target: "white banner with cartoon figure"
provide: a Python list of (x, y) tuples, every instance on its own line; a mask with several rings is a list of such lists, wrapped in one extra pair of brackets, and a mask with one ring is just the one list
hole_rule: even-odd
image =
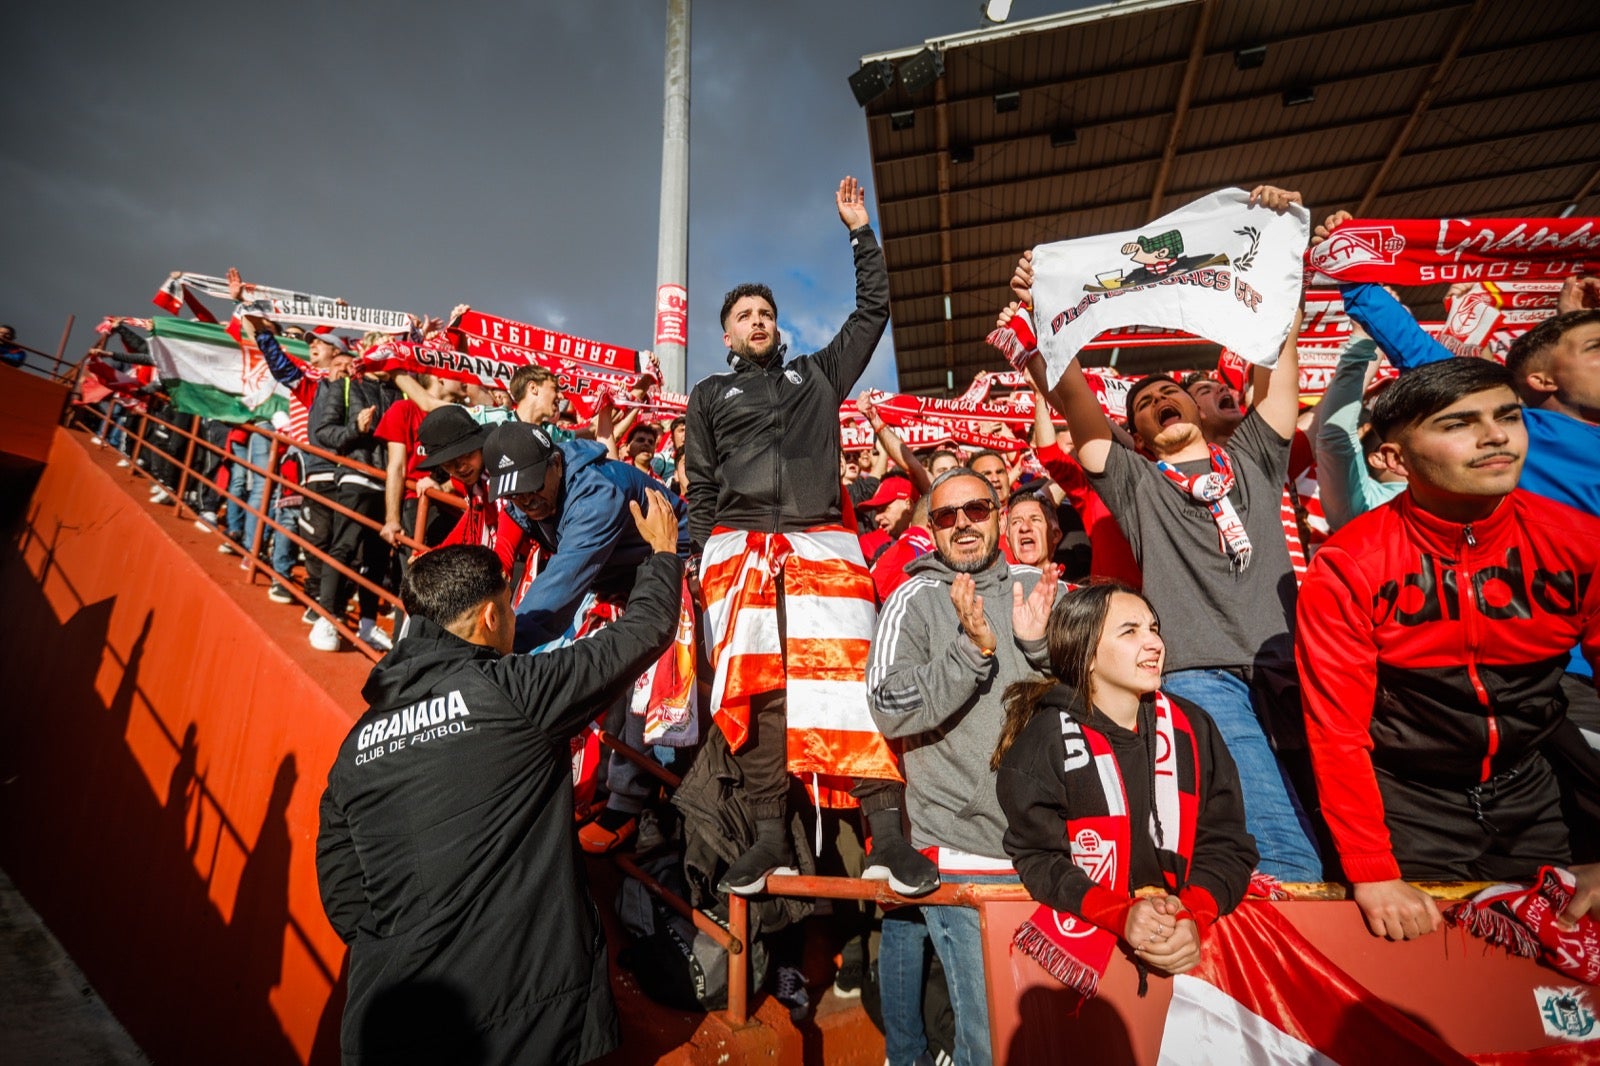
[(1305, 252), (1309, 239), (1309, 212), (1297, 204), (1280, 214), (1264, 206), (1251, 206), (1246, 190), (1225, 188), (1135, 230), (1045, 244), (1034, 249), (1034, 324), (1052, 384), (1084, 346), (1104, 331), (1139, 325), (1171, 328), (1217, 342), (1259, 365), (1273, 366), (1300, 304)]

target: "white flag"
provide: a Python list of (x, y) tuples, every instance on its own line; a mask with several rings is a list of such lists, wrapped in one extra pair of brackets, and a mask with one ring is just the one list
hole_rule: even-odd
[(1143, 325), (1181, 330), (1224, 345), (1255, 365), (1273, 366), (1300, 304), (1305, 254), (1309, 238), (1309, 211), (1293, 204), (1281, 215), (1266, 206), (1250, 206), (1247, 191), (1226, 188), (1193, 202), (1136, 230), (1045, 244), (1034, 249), (1034, 327), (1053, 384), (1082, 347), (1107, 330)]

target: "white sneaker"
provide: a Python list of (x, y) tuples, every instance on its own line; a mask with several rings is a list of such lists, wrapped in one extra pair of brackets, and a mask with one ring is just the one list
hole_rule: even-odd
[(163, 487), (160, 482), (152, 480), (149, 486), (149, 494), (153, 496), (163, 491)]
[(120, 468), (125, 468), (131, 466), (130, 460), (125, 456), (117, 462), (116, 466)]
[(172, 503), (173, 497), (165, 489), (158, 486), (157, 491), (152, 494), (150, 502), (157, 504), (163, 504)]
[(393, 644), (387, 633), (376, 625), (372, 620), (363, 618), (358, 637), (362, 642), (375, 649), (385, 652), (392, 650)]
[(339, 632), (329, 620), (319, 617), (313, 626), (309, 636), (309, 644), (318, 651), (336, 652), (340, 650), (342, 642)]
[(218, 554), (232, 555), (237, 554), (235, 547), (230, 541), (224, 539), (217, 547)]

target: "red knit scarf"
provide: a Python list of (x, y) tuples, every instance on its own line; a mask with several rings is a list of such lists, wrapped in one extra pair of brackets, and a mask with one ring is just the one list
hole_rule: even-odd
[(1253, 549), (1242, 519), (1228, 498), (1235, 484), (1230, 458), (1222, 448), (1214, 444), (1208, 444), (1212, 469), (1206, 474), (1186, 475), (1166, 461), (1156, 461), (1157, 468), (1178, 490), (1207, 506), (1218, 531), (1220, 547), (1236, 572), (1248, 567)]

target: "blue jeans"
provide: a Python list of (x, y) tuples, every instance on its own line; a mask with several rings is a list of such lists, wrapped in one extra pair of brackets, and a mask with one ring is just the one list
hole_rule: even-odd
[(900, 907), (887, 912), (882, 921), (878, 960), (878, 970), (888, 1066), (912, 1066), (928, 1048), (923, 1018), (922, 997), (925, 980), (929, 934), (922, 917), (922, 907)]
[[(272, 567), (279, 579), (287, 581), (299, 549), (286, 533), (273, 530), (272, 543)], [(272, 517), (284, 529), (297, 531), (301, 507), (297, 506), (285, 506), (280, 503), (273, 507)]]
[[(248, 501), (250, 507), (259, 513), (264, 502), (268, 483), (266, 478), (236, 463), (229, 481), (228, 491), (235, 496)], [(229, 506), (228, 511), (228, 533), (248, 551), (253, 543), (259, 520), (256, 513), (247, 513), (242, 506)], [(229, 450), (234, 459), (247, 461), (256, 467), (265, 470), (270, 456), (270, 440), (260, 434), (250, 432), (247, 445), (238, 443), (230, 444)]]
[[(884, 919), (879, 952), (879, 977), (888, 1056), (891, 1066), (907, 1065), (928, 1048), (922, 1024), (923, 951), (930, 942), (945, 971), (956, 1024), (955, 1066), (988, 1066), (992, 1061), (981, 926), (978, 910), (962, 906), (929, 906), (920, 908), (925, 926), (890, 914)], [(983, 884), (1016, 883), (1017, 877), (1007, 875), (963, 876), (960, 881)]]
[(1300, 804), (1267, 739), (1252, 689), (1245, 680), (1225, 670), (1200, 668), (1169, 673), (1163, 680), (1162, 691), (1195, 702), (1212, 717), (1239, 772), (1248, 830), (1255, 839), (1260, 856), (1259, 870), (1287, 882), (1322, 881), (1322, 866), (1314, 836)]

